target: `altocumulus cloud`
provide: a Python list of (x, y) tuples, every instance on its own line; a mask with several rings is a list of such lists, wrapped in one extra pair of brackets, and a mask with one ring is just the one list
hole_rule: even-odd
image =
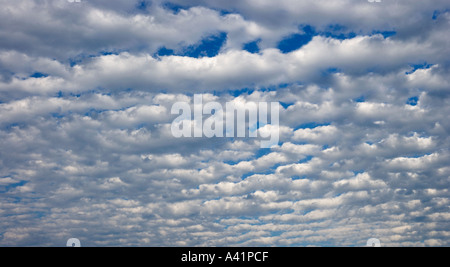
[[(70, 3), (65, 0), (0, 0), (0, 246), (63, 246), (69, 237), (77, 237), (86, 246), (363, 246), (370, 237), (379, 238), (385, 246), (447, 246), (450, 233), (450, 136), (450, 29), (450, 4), (445, 0), (427, 1), (388, 0), (376, 3), (360, 0), (334, 1), (206, 1), (200, 0), (117, 1), (93, 0)], [(280, 102), (280, 144), (270, 149), (261, 149), (257, 140), (221, 138), (176, 139), (171, 136), (171, 106), (178, 101), (192, 102), (192, 94), (204, 93), (204, 101)]]

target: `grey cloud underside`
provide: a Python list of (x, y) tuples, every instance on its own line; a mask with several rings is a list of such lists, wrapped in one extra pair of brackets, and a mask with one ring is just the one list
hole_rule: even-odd
[[(312, 245), (363, 246), (370, 237), (379, 238), (386, 246), (448, 246), (450, 212), (449, 207), (450, 163), (449, 32), (450, 14), (448, 1), (384, 1), (377, 5), (362, 1), (212, 1), (169, 1), (182, 7), (178, 12), (163, 7), (166, 1), (148, 2), (146, 9), (136, 9), (140, 1), (93, 1), (71, 4), (66, 1), (19, 1), (1, 1), (0, 22), (0, 225), (0, 246), (63, 246), (68, 238), (76, 237), (86, 246), (305, 246)], [(255, 90), (238, 97), (244, 101), (278, 101), (285, 104), (280, 113), (280, 147), (260, 151), (258, 140), (217, 138), (213, 139), (175, 139), (170, 132), (172, 103), (191, 100), (193, 93), (206, 93), (205, 98), (223, 103), (234, 99), (228, 92), (244, 88)], [(301, 32), (299, 25), (310, 25), (319, 31), (329, 29), (329, 25), (340, 25), (343, 32), (355, 32), (356, 37), (343, 40), (317, 35), (306, 45), (285, 55), (275, 47), (284, 37)], [(227, 32), (227, 41), (216, 57), (154, 56), (162, 46), (178, 52), (218, 32)], [(241, 49), (244, 44), (258, 39), (261, 51), (255, 55)], [(376, 32), (395, 31), (395, 36), (386, 37)]]

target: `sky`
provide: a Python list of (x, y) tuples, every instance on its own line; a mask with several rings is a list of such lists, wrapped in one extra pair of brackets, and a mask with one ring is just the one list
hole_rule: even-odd
[[(78, 3), (65, 0), (0, 0), (0, 246), (65, 246), (68, 238), (78, 238), (84, 246), (364, 246), (369, 238), (378, 238), (384, 246), (449, 246), (450, 226), (450, 43), (450, 1), (384, 0), (372, 3), (366, 0), (226, 0), (82, 0)], [(172, 104), (182, 101), (192, 103), (194, 94), (202, 94), (204, 102), (280, 102), (280, 143), (275, 147), (262, 149), (257, 138), (174, 138), (170, 129), (175, 116), (171, 112)]]

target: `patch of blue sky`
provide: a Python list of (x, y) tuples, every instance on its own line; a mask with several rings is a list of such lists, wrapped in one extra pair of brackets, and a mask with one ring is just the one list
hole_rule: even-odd
[(358, 97), (354, 99), (353, 100), (353, 101), (358, 103), (362, 103), (366, 102), (366, 97), (363, 95)]
[(184, 7), (181, 5), (176, 4), (169, 2), (167, 2), (162, 5), (164, 9), (171, 10), (174, 14), (178, 14), (182, 9), (186, 9), (186, 7)]
[(38, 72), (33, 73), (31, 76), (30, 74), (30, 78), (44, 78), (49, 77), (49, 75), (44, 73)]
[(159, 49), (155, 54), (157, 56), (170, 56), (175, 55), (175, 51), (173, 49), (169, 49), (165, 47), (163, 47)]
[(255, 158), (259, 158), (267, 155), (271, 153), (272, 151), (272, 149), (268, 148), (260, 148), (255, 154)]
[[(337, 25), (330, 25), (325, 29), (321, 31), (317, 31), (313, 26), (309, 25), (301, 25), (299, 28), (302, 33), (296, 33), (291, 35), (280, 41), (277, 48), (284, 53), (288, 53), (299, 49), (310, 42), (315, 36), (320, 36), (342, 40), (351, 39), (357, 36), (357, 34), (353, 32), (348, 31), (345, 26)], [(393, 32), (379, 32), (386, 36), (390, 36)]]
[(293, 85), (293, 83), (281, 83), (277, 85), (277, 89), (283, 89), (289, 87), (291, 85)]
[(16, 204), (20, 203), (24, 200), (23, 199), (22, 197), (14, 196), (6, 196), (4, 199), (5, 203), (8, 202), (6, 203), (11, 203)]
[(335, 74), (342, 73), (342, 70), (339, 68), (333, 66), (321, 71), (321, 74), (323, 78), (322, 82), (323, 81), (327, 81), (328, 78)]
[(242, 88), (242, 89), (231, 91), (229, 91), (229, 94), (235, 97), (238, 97), (242, 95), (249, 95), (254, 94), (252, 93), (256, 90), (253, 88)]
[(327, 144), (322, 146), (322, 150), (326, 150), (330, 148), (330, 145)]
[(82, 98), (83, 96), (87, 96), (95, 94), (100, 94), (104, 96), (111, 96), (112, 94), (111, 92), (107, 92), (105, 88), (98, 88), (96, 89), (88, 90), (81, 92), (73, 93), (75, 92), (68, 92), (58, 91), (54, 96), (54, 97), (59, 98)]
[[(224, 91), (214, 91), (214, 95), (218, 96), (222, 96), (224, 94), (228, 94), (234, 97), (238, 97), (244, 95), (249, 95), (253, 94), (256, 90), (260, 92), (270, 92), (277, 91), (280, 89), (286, 88), (292, 85), (292, 83), (282, 83), (277, 85), (265, 87), (248, 87), (237, 89), (232, 89)], [(291, 105), (293, 104), (288, 104)]]
[(299, 161), (298, 162), (299, 164), (303, 164), (308, 162), (310, 161), (315, 157), (311, 155), (307, 155), (307, 156)]
[(419, 101), (419, 97), (418, 96), (414, 96), (414, 97), (409, 98), (406, 103), (407, 105), (416, 106), (417, 106)]
[[(303, 25), (299, 27), (302, 33), (296, 33), (286, 37), (280, 41), (277, 47), (281, 52), (286, 54), (299, 49), (310, 42), (315, 36), (321, 36), (340, 40), (351, 39), (356, 37), (358, 35), (354, 32), (348, 31), (344, 26), (336, 24), (337, 25), (330, 25), (322, 31), (318, 31), (313, 27), (309, 25)], [(373, 31), (372, 34), (381, 34), (384, 38), (388, 38), (396, 35), (398, 33), (395, 31)], [(252, 52), (251, 48), (255, 49), (255, 43), (250, 43), (245, 45), (243, 49)], [(329, 68), (331, 73), (340, 71), (338, 69), (334, 68)], [(249, 44), (249, 48), (245, 46)]]
[(255, 172), (248, 172), (250, 173), (246, 173), (241, 176), (241, 180), (244, 180), (254, 175), (256, 175), (259, 173)]
[[(257, 159), (267, 155), (271, 153), (272, 153), (272, 149), (268, 148), (260, 148), (249, 160), (253, 159)], [(235, 165), (242, 161), (242, 159), (238, 159), (234, 161), (233, 160), (229, 161), (225, 161), (226, 164), (234, 166)]]
[[(344, 26), (337, 24), (333, 25), (329, 25), (324, 31), (316, 33), (318, 34), (318, 35), (335, 39), (342, 40), (355, 38), (358, 34), (352, 31), (350, 31)], [(384, 38), (388, 38), (396, 35), (397, 33), (398, 32), (392, 30), (386, 31), (374, 30), (371, 35), (381, 34)]]
[[(403, 155), (402, 156), (403, 158), (412, 159), (416, 159), (423, 158), (429, 156), (431, 156), (433, 153), (414, 152), (409, 152), (411, 153), (406, 153)], [(420, 136), (423, 137), (425, 136)]]
[(90, 109), (84, 113), (84, 116), (88, 117), (92, 117), (96, 115), (100, 114), (107, 111), (123, 111), (127, 109), (125, 108), (123, 108), (119, 110), (105, 109), (100, 109), (92, 108)]
[(83, 61), (83, 58), (79, 56), (73, 58), (69, 58), (68, 60), (69, 64), (70, 67), (74, 67), (79, 64)]
[(373, 31), (373, 35), (380, 34), (385, 38), (385, 39), (396, 35), (398, 33), (395, 31)]
[(237, 13), (237, 12), (229, 10), (221, 9), (212, 8), (215, 10), (220, 13), (221, 16), (230, 15), (228, 14), (233, 14)]
[(342, 71), (342, 70), (336, 67), (330, 67), (324, 71), (329, 74), (330, 73), (338, 73)]
[(227, 39), (227, 33), (223, 32), (221, 32), (221, 33), (217, 35), (213, 35), (203, 39), (199, 45), (194, 45), (187, 48), (183, 55), (184, 56), (192, 57), (196, 58), (203, 57), (214, 57), (218, 55), (222, 47), (226, 41)]
[(289, 103), (283, 102), (279, 102), (281, 106), (285, 109), (288, 109), (289, 107), (294, 105), (296, 103)]
[(123, 52), (124, 52), (128, 51), (126, 50), (114, 49), (116, 50), (111, 50), (109, 51), (105, 50), (101, 51), (97, 54), (91, 55), (88, 57), (94, 57), (103, 56), (114, 55), (118, 55)]
[(14, 128), (25, 128), (26, 126), (25, 124), (21, 123), (20, 123), (16, 121), (16, 122), (8, 124), (9, 125), (4, 126), (4, 129), (8, 131), (12, 130)]
[(60, 113), (56, 113), (56, 112), (54, 113), (50, 113), (50, 115), (54, 118), (58, 119), (62, 119), (68, 115), (66, 114)]
[[(170, 10), (175, 14), (178, 14), (181, 10), (185, 10), (190, 8), (194, 5), (189, 5), (189, 3), (184, 4), (186, 5), (181, 4), (177, 4), (169, 2), (167, 2), (162, 5), (165, 9)], [(222, 9), (217, 8), (209, 6), (208, 8), (218, 12), (221, 16), (223, 16), (234, 13), (233, 11)]]
[(242, 49), (248, 52), (253, 54), (261, 52), (260, 51), (259, 44), (261, 41), (261, 39), (260, 39), (244, 44)]
[(438, 16), (439, 18), (440, 12), (439, 10), (435, 10), (433, 13), (432, 18), (433, 20), (437, 20)]
[(310, 42), (316, 34), (314, 28), (308, 25), (303, 27), (303, 33), (299, 33), (293, 34), (280, 41), (277, 48), (283, 53), (289, 53), (291, 52), (299, 49)]
[(427, 62), (421, 62), (423, 63), (414, 64), (410, 64), (410, 66), (412, 69), (412, 70), (405, 73), (406, 74), (408, 75), (413, 73), (420, 69), (428, 69), (435, 65), (434, 64), (430, 64)]
[(280, 236), (284, 233), (286, 232), (284, 231), (271, 231), (270, 236), (272, 237), (276, 237)]
[(19, 182), (7, 185), (0, 187), (0, 193), (5, 193), (9, 191), (18, 187), (24, 186), (24, 185), (28, 183), (27, 181), (21, 181)]
[(142, 0), (138, 2), (137, 1), (136, 8), (137, 9), (141, 11), (145, 11), (151, 6), (151, 2), (149, 1)]
[(45, 217), (46, 215), (46, 213), (41, 211), (33, 211), (32, 213), (35, 218), (40, 219)]
[(446, 9), (442, 10), (435, 10), (433, 13), (432, 18), (433, 20), (437, 20), (441, 15), (446, 13), (450, 11), (449, 9)]
[[(282, 83), (278, 84), (269, 86), (262, 87), (258, 87), (258, 91), (261, 92), (273, 92), (277, 91), (281, 89), (287, 88), (292, 85), (294, 84), (292, 83)], [(299, 81), (298, 83), (294, 83), (300, 85), (302, 84)]]
[(254, 134), (256, 133), (257, 135), (257, 130), (265, 126), (267, 124), (260, 123), (258, 120), (256, 123), (249, 125), (249, 134)]
[(203, 39), (200, 43), (193, 45), (188, 46), (181, 49), (181, 52), (174, 51), (174, 50), (166, 47), (162, 47), (155, 53), (154, 57), (165, 56), (180, 56), (196, 58), (207, 57), (214, 57), (218, 55), (221, 49), (225, 43), (227, 39), (227, 32), (221, 32), (215, 35), (211, 35)]
[(312, 178), (307, 175), (298, 176), (300, 175), (294, 175), (289, 178), (293, 180), (293, 181), (298, 180), (306, 180)]

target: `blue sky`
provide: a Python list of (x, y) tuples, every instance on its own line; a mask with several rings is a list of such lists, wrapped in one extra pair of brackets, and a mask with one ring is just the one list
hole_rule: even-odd
[[(84, 246), (364, 246), (369, 238), (379, 238), (384, 246), (447, 246), (450, 232), (450, 165), (449, 110), (450, 104), (450, 17), (448, 1), (383, 0), (380, 4), (361, 0), (333, 1), (247, 0), (231, 1), (177, 0), (131, 1), (83, 0), (78, 4), (63, 0), (0, 0), (0, 228), (0, 246), (64, 246), (69, 238), (79, 238)], [(231, 102), (280, 102), (280, 144), (270, 149), (261, 149), (258, 139), (220, 138), (174, 138), (170, 131), (172, 105), (179, 101), (192, 102), (193, 94), (204, 94), (204, 101)]]

